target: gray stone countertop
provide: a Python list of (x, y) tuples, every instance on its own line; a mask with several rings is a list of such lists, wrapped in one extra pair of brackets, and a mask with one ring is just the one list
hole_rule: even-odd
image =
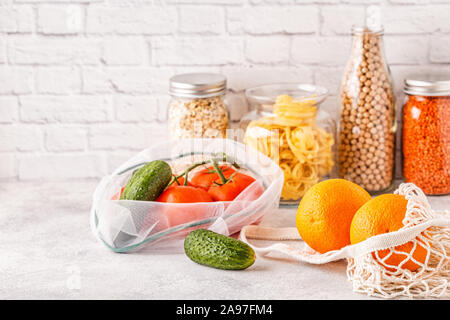
[[(170, 254), (147, 251), (128, 254), (113, 253), (97, 240), (91, 232), (89, 224), (89, 215), (92, 194), (98, 182), (94, 180), (62, 182), (0, 182), (0, 299), (192, 299), (374, 299), (368, 296), (352, 292), (352, 284), (346, 278), (346, 260), (320, 265), (312, 265), (291, 260), (258, 257), (254, 265), (244, 271), (224, 271), (195, 264), (182, 253)], [(263, 225), (280, 226), (295, 226), (295, 208), (280, 210), (263, 221)], [(450, 196), (428, 197), (434, 209), (450, 209)]]

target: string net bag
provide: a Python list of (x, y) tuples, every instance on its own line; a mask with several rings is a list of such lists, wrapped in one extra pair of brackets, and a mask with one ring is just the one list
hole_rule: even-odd
[(322, 254), (317, 252), (310, 248), (304, 243), (300, 249), (281, 242), (275, 243), (265, 247), (254, 246), (248, 239), (274, 240), (301, 240), (296, 228), (273, 228), (258, 226), (247, 226), (242, 229), (240, 237), (245, 242), (252, 246), (256, 253), (263, 256), (273, 252), (280, 252), (302, 262), (321, 264), (343, 259), (347, 259), (347, 277), (352, 284), (353, 291), (380, 298), (395, 298), (399, 297), (418, 298), (450, 298), (450, 214), (448, 210), (442, 211), (433, 210), (421, 189), (411, 183), (404, 183), (399, 186), (395, 193), (404, 196), (407, 201), (407, 209), (403, 222), (403, 227), (396, 231), (378, 235), (371, 237), (364, 241)]

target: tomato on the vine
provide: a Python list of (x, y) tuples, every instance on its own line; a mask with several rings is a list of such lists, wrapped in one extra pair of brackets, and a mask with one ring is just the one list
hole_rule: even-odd
[[(183, 186), (185, 182), (185, 177), (183, 176), (181, 177), (180, 177), (173, 181), (167, 188), (171, 188), (177, 186)], [(193, 186), (188, 180), (187, 186)]]
[(176, 185), (168, 188), (160, 194), (161, 195), (155, 200), (159, 202), (180, 203), (206, 202), (212, 202), (213, 200), (211, 196), (204, 189), (191, 186)]
[(215, 181), (218, 184), (215, 184), (208, 189), (208, 194), (212, 197), (214, 201), (231, 201), (235, 199), (239, 194), (251, 184), (256, 180), (252, 177), (242, 173), (237, 172), (232, 176), (230, 177), (230, 181), (226, 182), (227, 183), (221, 184), (220, 178)]
[(204, 189), (191, 186), (180, 186), (176, 185), (167, 189), (158, 197), (156, 201), (161, 202), (176, 204), (176, 205), (164, 207), (163, 209), (167, 218), (168, 225), (171, 227), (190, 222), (203, 219), (208, 215), (209, 208), (207, 206), (195, 205), (183, 205), (181, 204), (207, 202), (212, 202), (213, 200), (211, 196)]
[[(201, 170), (194, 173), (190, 181), (191, 184), (197, 187), (200, 187), (206, 190), (208, 190), (214, 183), (219, 178), (219, 174), (215, 170), (213, 166), (209, 167)], [(232, 167), (224, 165), (218, 167), (222, 170), (224, 177), (228, 179), (235, 171)]]

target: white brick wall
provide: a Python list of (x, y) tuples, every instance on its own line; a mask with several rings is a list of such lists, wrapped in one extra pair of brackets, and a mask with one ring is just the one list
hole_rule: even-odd
[(165, 0), (154, 1), (136, 0), (0, 0), (0, 180), (53, 180), (101, 177), (141, 149), (166, 138), (167, 83), (170, 76), (177, 73), (199, 71), (221, 72), (227, 76), (230, 90), (231, 118), (236, 122), (248, 111), (242, 92), (245, 88), (266, 83), (295, 81), (327, 86), (331, 95), (322, 106), (336, 116), (338, 109), (338, 88), (344, 67), (350, 54), (350, 27), (363, 21), (365, 7), (370, 4), (381, 5), (387, 58), (390, 63), (400, 106), (403, 100), (401, 92), (403, 79), (408, 73), (435, 70), (450, 72), (450, 0)]
[(37, 16), (37, 29), (39, 33), (49, 35), (53, 34), (57, 35), (72, 34), (76, 34), (82, 31), (84, 19), (83, 18), (83, 8), (76, 5), (59, 6), (53, 5), (43, 5), (38, 7)]

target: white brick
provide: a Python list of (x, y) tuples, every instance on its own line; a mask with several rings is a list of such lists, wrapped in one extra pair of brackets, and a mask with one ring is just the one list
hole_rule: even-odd
[(230, 5), (241, 5), (245, 3), (245, 0), (167, 0), (168, 3), (181, 4), (211, 4)]
[(430, 43), (430, 61), (440, 63), (449, 63), (450, 61), (450, 40), (449, 36), (436, 36), (431, 38)]
[(289, 60), (289, 53), (290, 39), (286, 37), (282, 36), (265, 36), (261, 37), (251, 37), (247, 38), (245, 48), (245, 53), (246, 57), (250, 62), (259, 63), (287, 63)]
[(429, 0), (389, 0), (391, 3), (396, 4), (423, 4), (428, 3), (431, 1)]
[(294, 64), (318, 64), (327, 66), (330, 65), (332, 66), (345, 65), (350, 56), (350, 46), (351, 40), (347, 37), (299, 37), (293, 39), (291, 50), (291, 59)]
[(230, 8), (226, 8), (226, 29), (229, 34), (234, 35), (242, 35), (245, 33), (244, 28), (244, 24), (242, 16), (238, 13), (243, 12), (243, 8), (228, 7)]
[(32, 92), (33, 88), (34, 79), (33, 78), (33, 72), (32, 68), (25, 67), (5, 66), (0, 66), (0, 94), (24, 94)]
[(336, 95), (338, 94), (345, 67), (346, 66), (341, 66), (337, 67), (327, 67), (329, 68), (322, 67), (318, 67), (314, 68), (315, 72), (315, 85), (322, 86), (328, 89), (330, 95)]
[[(259, 5), (264, 4), (262, 5), (269, 4), (271, 5), (276, 4), (284, 4), (282, 5), (290, 4), (294, 4), (295, 2), (295, 0), (250, 0), (249, 2), (253, 5)], [(307, 2), (306, 0), (305, 3)]]
[(12, 154), (0, 154), (0, 179), (13, 178), (17, 176), (16, 161), (15, 156)]
[(78, 178), (100, 178), (106, 174), (106, 166), (104, 158), (96, 154), (85, 153), (81, 154), (67, 154), (53, 155), (49, 154), (43, 155), (19, 155), (19, 180), (60, 180)]
[[(341, 2), (345, 3), (354, 1), (357, 2), (359, 1), (365, 3), (375, 2), (381, 0), (294, 0), (295, 3), (300, 4), (311, 4), (309, 3), (318, 4), (335, 4)], [(271, 1), (273, 1), (272, 0), (268, 0)]]
[(97, 96), (28, 96), (20, 98), (20, 116), (23, 122), (52, 123), (58, 122), (69, 123), (91, 123), (104, 122), (110, 120), (111, 116), (110, 106), (110, 102), (107, 97)]
[(223, 67), (223, 74), (226, 75), (228, 82), (228, 87), (236, 92), (244, 90), (248, 88), (265, 84), (289, 82), (306, 83), (312, 83), (313, 79), (313, 73), (311, 68), (306, 66), (273, 67), (263, 66), (256, 67)]
[(38, 4), (43, 2), (48, 3), (74, 3), (72, 2), (81, 3), (91, 3), (104, 2), (104, 0), (44, 0), (14, 0), (15, 2), (20, 3), (38, 3)]
[(434, 11), (433, 16), (430, 21), (430, 23), (432, 23), (436, 24), (437, 28), (437, 30), (441, 32), (448, 33), (450, 32), (450, 4), (447, 0), (445, 3), (447, 5), (438, 5), (428, 6), (432, 8), (433, 9), (429, 11)]
[(83, 68), (83, 93), (106, 93), (115, 91), (120, 93), (143, 94), (167, 92), (168, 80), (174, 72), (171, 68), (149, 68), (126, 67), (122, 68), (108, 68), (101, 70), (94, 68)]
[(87, 32), (95, 34), (115, 33), (120, 34), (170, 34), (174, 32), (176, 27), (177, 13), (175, 7), (160, 7), (156, 6), (144, 7), (118, 7), (96, 6), (90, 6), (87, 10)]
[(385, 44), (385, 50), (387, 62), (390, 64), (422, 64), (427, 62), (428, 56), (428, 39), (425, 37), (409, 37), (391, 36), (387, 35), (384, 40)]
[(82, 93), (109, 93), (114, 92), (114, 87), (110, 80), (110, 76), (107, 70), (95, 67), (83, 67), (82, 72)]
[(150, 122), (158, 120), (158, 99), (153, 96), (131, 96), (119, 95), (114, 97), (114, 104), (116, 112), (116, 116), (119, 121), (124, 122)]
[(319, 15), (317, 7), (313, 6), (259, 6), (255, 7), (249, 7), (244, 9), (240, 8), (228, 8), (228, 30), (233, 34), (238, 34), (244, 31), (251, 34), (271, 34), (275, 33), (304, 34), (315, 33), (319, 28)]
[(309, 67), (303, 66), (275, 67), (259, 66), (257, 67), (244, 68), (242, 67), (227, 67), (223, 68), (222, 72), (227, 78), (228, 82), (228, 86), (231, 91), (227, 96), (229, 110), (230, 112), (230, 119), (233, 121), (238, 121), (248, 112), (248, 106), (242, 91), (248, 88), (268, 84), (292, 82), (293, 83), (313, 83), (313, 75), (312, 71)]
[(139, 150), (150, 147), (154, 143), (163, 141), (167, 139), (167, 128), (166, 124), (153, 123), (148, 125), (124, 124), (113, 124), (91, 127), (88, 135), (89, 141), (89, 147), (94, 150)]
[(2, 96), (4, 97), (0, 97), (0, 123), (11, 123), (18, 119), (18, 101), (17, 97), (12, 97)]
[[(435, 73), (450, 72), (450, 66), (434, 65), (415, 65), (414, 67), (408, 66), (395, 65), (391, 65), (390, 67), (394, 83), (394, 88), (396, 92), (399, 103), (399, 105), (403, 102), (400, 98), (404, 97), (403, 96), (404, 79), (412, 75), (418, 74)], [(398, 111), (398, 115), (400, 115), (400, 111)]]
[(216, 6), (180, 6), (178, 10), (179, 10), (179, 24), (178, 29), (183, 33), (191, 33), (214, 34), (220, 34), (224, 32), (225, 26), (224, 9), (220, 7)]
[(38, 67), (36, 73), (36, 86), (37, 92), (41, 93), (62, 94), (75, 93), (79, 93), (81, 89), (81, 77), (79, 69), (76, 67)]
[[(341, 2), (349, 4), (377, 4), (382, 2), (385, 0), (341, 0)], [(322, 0), (322, 2), (326, 2), (328, 0)], [(300, 1), (302, 0), (298, 0), (296, 1)]]
[(101, 60), (101, 50), (100, 41), (88, 39), (72, 38), (61, 38), (45, 39), (41, 38), (37, 39), (33, 38), (27, 39), (18, 39), (12, 40), (8, 48), (8, 53), (10, 61), (15, 64), (99, 64)]
[(115, 70), (112, 75), (112, 81), (119, 92), (126, 93), (151, 93), (160, 92), (160, 88), (163, 86), (167, 89), (168, 80), (174, 72), (167, 68), (140, 68), (126, 69), (124, 68), (119, 70)]
[(136, 155), (136, 151), (132, 150), (123, 150), (125, 151), (117, 152), (108, 152), (107, 161), (108, 174), (110, 174), (113, 172), (120, 166), (127, 161), (132, 157)]
[(342, 5), (340, 6), (324, 6), (321, 10), (322, 24), (321, 29), (321, 33), (325, 35), (343, 34), (347, 35), (351, 34), (352, 26), (355, 25), (363, 25), (365, 16), (364, 7), (360, 6), (348, 6)]
[(450, 31), (450, 20), (449, 18), (450, 6), (424, 6), (414, 5), (408, 6), (391, 6), (383, 7), (381, 14), (385, 31), (386, 33), (407, 34), (422, 34), (435, 32), (439, 30), (446, 32)]
[(59, 127), (55, 127), (47, 128), (45, 133), (46, 135), (46, 146), (48, 151), (82, 151), (86, 149), (87, 143), (87, 133), (85, 129), (77, 127)]
[(185, 66), (177, 66), (173, 67), (175, 71), (176, 74), (189, 73), (193, 73), (197, 72), (202, 73), (221, 73), (221, 70), (227, 67), (219, 66), (208, 66), (194, 65), (190, 66), (189, 65)]
[(242, 51), (243, 51), (242, 39), (230, 38), (204, 37), (200, 38), (192, 37), (187, 38), (169, 38), (159, 39), (152, 42), (153, 62), (157, 65), (220, 65), (241, 63), (243, 59)]
[(43, 5), (38, 8), (38, 32), (45, 34), (75, 34), (81, 32), (83, 28), (83, 10), (80, 6), (72, 5), (65, 6)]
[(167, 122), (168, 118), (168, 106), (172, 98), (172, 97), (167, 94), (157, 96), (158, 103), (157, 107), (158, 107), (157, 117), (157, 121), (161, 123), (163, 123)]
[(7, 48), (6, 37), (4, 37), (0, 39), (0, 63), (5, 63), (7, 60), (7, 54), (6, 56)]
[(27, 6), (19, 6), (15, 7), (0, 7), (0, 32), (15, 33), (29, 33), (33, 31), (34, 17), (33, 11), (31, 7)]
[(0, 127), (0, 151), (34, 151), (42, 149), (42, 145), (43, 137), (41, 130), (35, 126), (19, 125), (4, 125)]
[(142, 38), (125, 38), (115, 37), (113, 38), (109, 38), (104, 41), (104, 49), (103, 58), (104, 62), (108, 65), (139, 65), (146, 61), (147, 49), (147, 45)]

